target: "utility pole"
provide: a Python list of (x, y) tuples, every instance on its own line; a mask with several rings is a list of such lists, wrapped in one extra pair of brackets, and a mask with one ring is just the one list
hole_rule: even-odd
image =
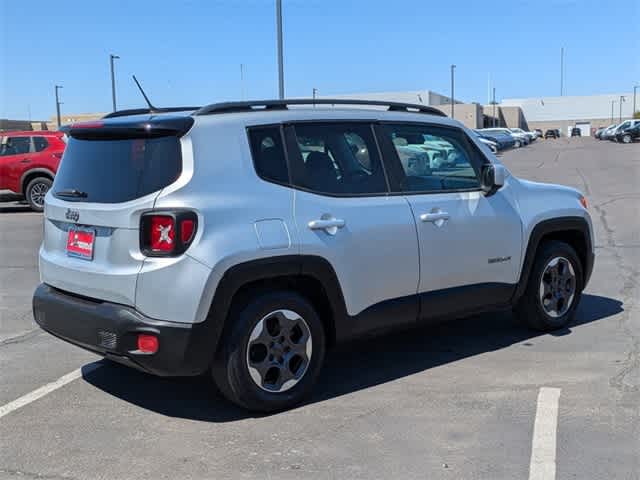
[(640, 86), (634, 86), (633, 101), (633, 109), (632, 116), (634, 116), (637, 111), (636, 104), (636, 91)]
[(116, 91), (115, 82), (114, 61), (115, 59), (119, 59), (120, 57), (116, 55), (112, 54), (110, 54), (110, 71), (111, 75), (112, 97), (112, 107), (114, 112), (117, 110), (116, 105)]
[(626, 100), (624, 96), (620, 96), (619, 109), (619, 120), (621, 124), (622, 122), (622, 103)]
[(451, 68), (451, 118), (454, 118), (454, 106), (455, 102), (454, 97), (454, 71), (456, 67), (456, 65), (452, 64), (450, 68)]
[(560, 96), (563, 96), (563, 90), (564, 84), (563, 86), (564, 80), (564, 49), (562, 46), (561, 51), (560, 74)]
[(315, 103), (317, 91), (318, 91), (317, 88), (314, 87), (312, 90), (312, 95), (314, 106), (315, 108)]
[(61, 118), (60, 107), (61, 103), (59, 100), (59, 95), (58, 93), (59, 89), (63, 88), (62, 86), (56, 85), (55, 86), (55, 96), (56, 102), (57, 120), (57, 124), (58, 130), (61, 126)]
[(283, 57), (283, 45), (282, 22), (282, 5), (281, 0), (276, 0), (276, 9), (277, 31), (277, 46), (278, 68), (279, 99), (284, 99), (284, 80)]
[(496, 125), (496, 103), (495, 94), (496, 90), (494, 86), (493, 89), (493, 97), (492, 101), (493, 111), (492, 115), (493, 121), (493, 127), (497, 126)]
[(614, 119), (614, 105), (616, 102), (616, 100), (611, 100), (611, 121), (613, 125)]

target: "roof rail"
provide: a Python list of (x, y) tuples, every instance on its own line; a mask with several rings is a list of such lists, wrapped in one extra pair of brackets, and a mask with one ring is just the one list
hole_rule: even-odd
[(110, 113), (101, 118), (106, 119), (133, 115), (146, 114), (154, 114), (175, 112), (188, 111), (195, 111), (200, 109), (202, 107), (194, 106), (188, 106), (186, 107), (161, 107), (153, 109), (145, 108), (141, 108), (121, 110)]
[(232, 102), (217, 103), (205, 106), (194, 112), (194, 115), (204, 115), (226, 113), (271, 110), (287, 110), (289, 105), (356, 105), (383, 106), (387, 107), (388, 111), (401, 111), (411, 113), (414, 109), (417, 113), (421, 113), (439, 116), (446, 116), (446, 114), (436, 108), (424, 105), (374, 100), (350, 99), (298, 99), (276, 100)]

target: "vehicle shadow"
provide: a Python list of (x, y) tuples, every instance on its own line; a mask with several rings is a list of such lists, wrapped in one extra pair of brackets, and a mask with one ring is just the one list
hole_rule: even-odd
[(20, 196), (13, 193), (9, 193), (8, 191), (0, 191), (0, 213), (13, 213), (26, 212), (31, 211), (30, 207), (26, 201)]
[[(307, 404), (321, 401), (364, 389), (472, 356), (501, 349), (543, 335), (518, 324), (510, 312), (495, 312), (471, 317), (434, 326), (413, 329), (349, 343), (329, 352), (314, 394)], [(176, 378), (160, 378), (103, 360), (101, 368), (93, 368), (93, 363), (83, 368), (84, 380), (107, 393), (146, 409), (168, 416), (211, 422), (228, 422), (261, 415), (248, 412), (233, 405), (224, 399), (208, 377)], [(556, 335), (568, 335), (573, 329), (592, 322), (605, 319), (623, 311), (623, 304), (618, 300), (602, 296), (583, 294), (575, 322), (568, 328), (552, 333)]]

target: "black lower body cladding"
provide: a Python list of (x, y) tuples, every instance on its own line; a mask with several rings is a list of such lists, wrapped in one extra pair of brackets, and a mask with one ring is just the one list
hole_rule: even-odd
[[(201, 374), (209, 368), (214, 351), (209, 343), (209, 322), (194, 324), (160, 321), (146, 317), (131, 307), (80, 297), (54, 288), (42, 283), (36, 290), (33, 297), (33, 311), (36, 322), (46, 331), (68, 342), (120, 363), (160, 376), (185, 376)], [(153, 354), (140, 352), (137, 348), (137, 338), (140, 333), (153, 334), (159, 339), (159, 350)]]

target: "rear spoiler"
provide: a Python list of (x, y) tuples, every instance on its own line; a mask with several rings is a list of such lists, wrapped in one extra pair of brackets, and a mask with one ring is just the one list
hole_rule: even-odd
[(189, 116), (162, 116), (157, 118), (142, 119), (122, 118), (110, 120), (101, 120), (77, 123), (63, 126), (59, 130), (73, 138), (89, 140), (108, 140), (142, 138), (153, 138), (169, 136), (182, 136), (190, 129), (194, 122), (193, 118)]

